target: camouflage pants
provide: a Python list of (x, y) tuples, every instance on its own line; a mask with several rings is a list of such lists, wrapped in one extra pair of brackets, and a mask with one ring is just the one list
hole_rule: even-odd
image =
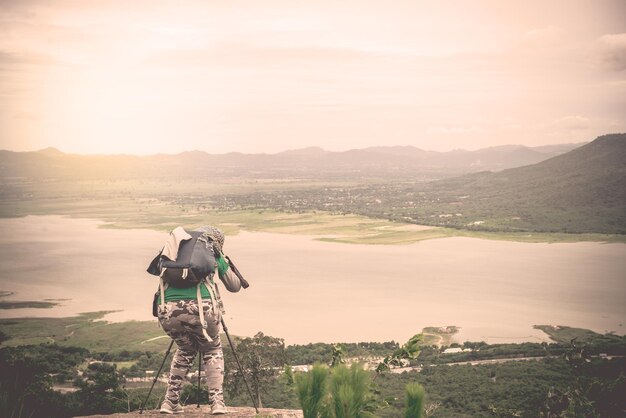
[(207, 332), (213, 341), (209, 342), (202, 333), (202, 327), (199, 316), (198, 304), (196, 300), (182, 300), (166, 303), (164, 312), (159, 311), (158, 319), (165, 332), (174, 340), (178, 347), (172, 360), (166, 398), (174, 404), (178, 404), (182, 388), (186, 377), (198, 352), (202, 352), (202, 361), (208, 387), (209, 397), (209, 403), (212, 404), (217, 400), (223, 401), (224, 358), (219, 334), (220, 326), (220, 314), (218, 309), (214, 315), (211, 300), (203, 300), (203, 311), (207, 326)]

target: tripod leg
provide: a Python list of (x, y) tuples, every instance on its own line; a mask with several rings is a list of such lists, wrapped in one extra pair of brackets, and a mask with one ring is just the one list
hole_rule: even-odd
[(257, 415), (259, 414), (258, 407), (255, 399), (246, 380), (243, 368), (239, 360), (237, 355), (233, 344), (229, 334), (228, 329), (222, 316), (221, 321), (222, 327), (227, 337), (230, 346), (238, 366), (239, 370), (241, 374), (248, 392), (252, 400)]
[(173, 338), (167, 350), (162, 363), (157, 373), (154, 378), (150, 389), (148, 394), (145, 399), (140, 409), (139, 415), (140, 414), (142, 414), (144, 410), (146, 404), (152, 391), (157, 380), (160, 375), (165, 362), (169, 354), (174, 343), (174, 342)]
[(199, 355), (198, 361), (199, 361), (198, 373), (197, 392), (197, 408), (200, 408), (200, 395), (201, 375), (201, 370), (203, 358), (203, 353), (199, 351), (198, 353)]

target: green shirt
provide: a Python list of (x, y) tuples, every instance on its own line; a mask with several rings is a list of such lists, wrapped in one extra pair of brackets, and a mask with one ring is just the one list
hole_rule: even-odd
[[(197, 299), (197, 293), (196, 286), (185, 288), (177, 288), (169, 285), (165, 290), (165, 302), (168, 302), (182, 300), (193, 300)], [(216, 259), (218, 267), (218, 274), (221, 276), (227, 272), (229, 268), (228, 262), (222, 257)], [(211, 296), (204, 282), (200, 284), (201, 295), (202, 299), (210, 299)], [(160, 294), (157, 303), (160, 303)]]

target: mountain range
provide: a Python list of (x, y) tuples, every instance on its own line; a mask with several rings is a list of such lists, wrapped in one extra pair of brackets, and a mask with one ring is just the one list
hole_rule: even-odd
[(369, 178), (389, 175), (430, 180), (472, 172), (488, 170), (494, 171), (536, 163), (575, 149), (583, 144), (562, 144), (550, 146), (530, 147), (519, 145), (499, 146), (472, 151), (460, 150), (445, 152), (426, 151), (412, 146), (384, 146), (333, 152), (314, 147), (286, 151), (274, 154), (247, 154), (241, 153), (211, 154), (201, 151), (189, 151), (176, 154), (159, 154), (148, 156), (118, 155), (84, 155), (64, 153), (54, 148), (30, 152), (17, 152), (0, 150), (0, 177), (81, 179), (90, 178), (131, 178), (227, 176), (319, 178), (343, 178), (346, 174)]
[[(32, 189), (50, 188), (50, 181), (67, 182), (94, 179), (114, 180), (121, 179), (144, 180), (193, 179), (194, 190), (215, 208), (267, 208), (290, 211), (322, 210), (343, 213), (352, 213), (420, 224), (487, 230), (626, 234), (626, 134), (608, 134), (585, 144), (565, 144), (540, 147), (504, 146), (468, 151), (435, 152), (400, 146), (374, 147), (338, 152), (332, 152), (313, 147), (272, 154), (210, 154), (200, 151), (191, 151), (173, 155), (134, 156), (130, 155), (86, 155), (66, 154), (52, 148), (34, 152), (0, 151), (0, 195), (17, 199), (30, 195)], [(227, 195), (212, 195), (202, 183), (216, 177), (218, 183), (242, 177), (253, 184), (262, 179), (295, 180), (288, 188), (245, 188), (229, 187)], [(310, 179), (323, 180), (316, 186)]]
[[(564, 153), (534, 164), (497, 171), (483, 171), (431, 181), (404, 181), (397, 179), (384, 182), (367, 182), (351, 187), (341, 185), (279, 190), (268, 192), (260, 190), (251, 193), (216, 197), (211, 203), (227, 208), (238, 207), (270, 208), (283, 211), (299, 211), (320, 210), (341, 213), (356, 213), (361, 215), (412, 223), (459, 228), (498, 231), (524, 231), (626, 234), (626, 134), (611, 134), (599, 137), (591, 142)], [(380, 153), (407, 154), (412, 150), (391, 147), (376, 150)], [(483, 155), (503, 151), (501, 148), (482, 151)], [(507, 151), (515, 153), (521, 149), (512, 147)]]

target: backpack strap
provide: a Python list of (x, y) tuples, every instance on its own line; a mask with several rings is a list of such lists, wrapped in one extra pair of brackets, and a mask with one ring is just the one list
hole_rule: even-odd
[(200, 287), (203, 282), (202, 281), (196, 285), (196, 290), (198, 307), (200, 320), (202, 328), (202, 332), (204, 336), (207, 340), (209, 342), (213, 342), (212, 338), (209, 336), (206, 330), (207, 328), (206, 320), (205, 320), (203, 311), (201, 291)]
[(217, 315), (218, 308), (222, 315), (226, 314), (225, 313), (221, 299), (220, 293), (217, 285), (213, 279), (214, 276), (207, 276), (206, 281), (207, 288), (209, 291), (213, 302), (212, 307), (214, 315)]
[(160, 308), (163, 313), (165, 310), (165, 287), (163, 277), (164, 272), (165, 274), (166, 268), (163, 268), (160, 275), (159, 279), (160, 295)]
[(226, 313), (225, 308), (223, 302), (222, 302), (220, 293), (218, 285), (213, 280), (212, 282), (212, 290), (215, 297), (215, 301), (216, 301), (217, 306), (223, 317)]

